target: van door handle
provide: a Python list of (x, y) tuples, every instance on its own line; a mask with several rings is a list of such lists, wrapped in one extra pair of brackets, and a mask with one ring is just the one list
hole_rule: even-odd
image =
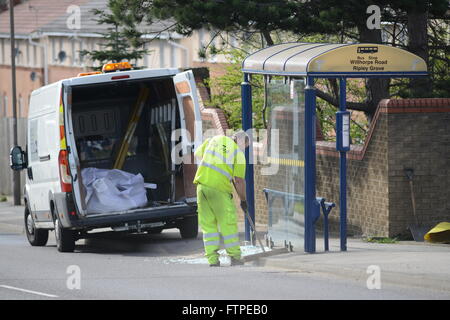
[(32, 180), (33, 180), (33, 178), (32, 167), (27, 167), (27, 174), (29, 179)]
[(38, 157), (40, 158), (39, 159), (41, 162), (50, 160), (50, 154), (47, 155)]

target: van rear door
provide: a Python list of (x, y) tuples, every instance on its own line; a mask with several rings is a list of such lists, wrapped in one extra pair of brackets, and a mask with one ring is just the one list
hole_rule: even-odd
[(202, 144), (202, 124), (199, 101), (198, 102), (197, 90), (193, 73), (191, 70), (175, 75), (173, 79), (176, 91), (179, 108), (180, 118), (182, 133), (183, 171), (185, 195), (187, 197), (187, 201), (195, 201), (196, 193), (196, 189), (192, 182), (196, 172), (196, 165), (194, 161), (194, 151)]
[(68, 152), (68, 159), (69, 163), (70, 171), (72, 178), (73, 194), (75, 198), (75, 204), (78, 210), (81, 215), (86, 215), (87, 213), (85, 199), (85, 190), (81, 180), (82, 180), (80, 167), (79, 162), (78, 152), (76, 147), (73, 127), (71, 107), (72, 94), (72, 90), (71, 86), (63, 84), (63, 106), (64, 120), (66, 139), (67, 146), (70, 148), (70, 152)]

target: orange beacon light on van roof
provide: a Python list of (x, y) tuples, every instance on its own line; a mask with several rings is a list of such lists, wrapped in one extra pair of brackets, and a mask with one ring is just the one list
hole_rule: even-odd
[(102, 68), (102, 72), (104, 73), (113, 72), (118, 70), (122, 71), (127, 70), (131, 70), (132, 68), (131, 64), (128, 62), (120, 62), (116, 63), (112, 63), (104, 64)]
[(99, 71), (96, 71), (92, 72), (88, 72), (80, 73), (76, 76), (79, 77), (91, 75), (101, 74), (103, 73)]

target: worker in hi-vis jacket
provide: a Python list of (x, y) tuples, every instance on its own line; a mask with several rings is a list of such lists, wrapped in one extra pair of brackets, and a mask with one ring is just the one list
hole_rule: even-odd
[(231, 265), (242, 265), (237, 219), (237, 215), (232, 196), (233, 183), (241, 201), (241, 209), (247, 210), (245, 179), (245, 173), (246, 163), (243, 151), (247, 146), (247, 135), (242, 131), (238, 131), (231, 137), (220, 135), (207, 139), (203, 143), (196, 151), (195, 156), (200, 160), (194, 181), (197, 186), (198, 219), (203, 235), (205, 253), (210, 266), (220, 266), (219, 255), (220, 241), (222, 237), (227, 254), (231, 257)]

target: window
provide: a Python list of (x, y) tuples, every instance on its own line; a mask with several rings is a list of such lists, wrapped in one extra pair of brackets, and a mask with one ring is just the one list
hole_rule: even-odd
[(72, 39), (71, 44), (71, 59), (72, 65), (76, 65), (76, 54), (75, 45), (75, 41), (76, 40)]
[(26, 62), (25, 62), (27, 66), (30, 66), (30, 52), (29, 43), (30, 42), (26, 41)]
[(18, 102), (17, 117), (18, 118), (22, 117), (23, 101), (22, 96), (19, 94)]
[(199, 32), (199, 57), (200, 61), (204, 62), (206, 57), (206, 43), (204, 39), (204, 29), (200, 29)]
[(78, 54), (79, 58), (79, 65), (82, 66), (83, 66), (84, 60), (84, 58), (82, 54), (81, 53), (82, 49), (83, 51), (83, 41), (79, 41), (79, 50)]
[[(144, 55), (144, 66), (147, 67), (149, 66), (149, 62), (148, 55), (146, 52)], [(144, 43), (144, 50), (148, 50), (148, 43)]]
[(165, 42), (161, 40), (159, 40), (159, 60), (160, 68), (164, 68), (165, 64), (164, 58), (165, 54), (164, 52), (165, 46), (164, 47)]
[(2, 51), (0, 51), (1, 57), (1, 64), (5, 64), (5, 39), (1, 39), (0, 42), (0, 46), (1, 46), (0, 50)]
[(20, 43), (21, 42), (17, 41), (15, 43), (16, 60), (18, 65), (21, 65), (22, 63), (22, 52), (20, 50)]
[(53, 64), (56, 60), (56, 43), (55, 38), (52, 38), (51, 43), (52, 41), (52, 62)]
[(33, 67), (37, 67), (38, 66), (37, 55), (37, 46), (33, 46), (33, 61), (32, 65)]
[(175, 52), (175, 48), (172, 44), (170, 47), (170, 67), (174, 68), (175, 66), (176, 68), (176, 61)]
[[(218, 33), (214, 31), (210, 31), (210, 48), (218, 49)], [(217, 62), (217, 55), (215, 54), (211, 54), (209, 61), (214, 63)]]
[(0, 92), (0, 117), (4, 117), (4, 113), (3, 102), (3, 96)]
[(62, 36), (59, 40), (59, 50), (57, 54), (59, 55), (60, 52), (63, 51), (63, 40)]
[(238, 46), (238, 42), (236, 37), (232, 34), (230, 36), (231, 41), (231, 45), (232, 47), (236, 47)]
[(6, 117), (7, 117), (8, 111), (8, 98), (6, 94), (7, 93), (4, 93), (3, 98), (4, 115)]

